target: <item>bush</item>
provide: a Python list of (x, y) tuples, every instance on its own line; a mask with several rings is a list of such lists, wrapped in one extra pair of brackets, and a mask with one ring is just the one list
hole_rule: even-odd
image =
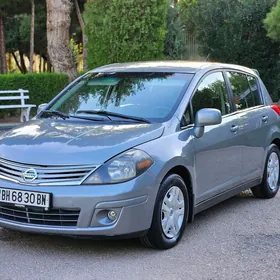
[(90, 68), (110, 63), (120, 62), (161, 59), (163, 58), (164, 43), (166, 32), (167, 0), (114, 0), (109, 1), (99, 0), (88, 0), (86, 4), (84, 14), (86, 21), (86, 32), (88, 36), (88, 64)]
[[(48, 102), (60, 92), (68, 83), (68, 79), (67, 75), (58, 73), (34, 73), (32, 74), (14, 74), (0, 75), (0, 90), (16, 90), (20, 89), (29, 90), (29, 95), (30, 99), (26, 103), (38, 105)], [(17, 111), (13, 110), (9, 110), (5, 109), (0, 111), (1, 116), (9, 114), (13, 114)], [(1, 104), (6, 104), (11, 103), (11, 101), (1, 101)], [(18, 103), (21, 101), (14, 101)]]

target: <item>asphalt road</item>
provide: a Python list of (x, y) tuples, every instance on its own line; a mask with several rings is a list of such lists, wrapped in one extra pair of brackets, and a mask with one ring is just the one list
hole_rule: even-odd
[(0, 280), (36, 279), (69, 280), (79, 279), (83, 280), (104, 279), (154, 279), (182, 280), (193, 279), (239, 279), (280, 279), (280, 193), (273, 200), (265, 200), (255, 199), (250, 193), (246, 192), (197, 215), (193, 224), (187, 226), (183, 239), (178, 246), (168, 251), (158, 251), (144, 248), (137, 240), (107, 241), (80, 240), (54, 236), (46, 236), (15, 232), (0, 228)]

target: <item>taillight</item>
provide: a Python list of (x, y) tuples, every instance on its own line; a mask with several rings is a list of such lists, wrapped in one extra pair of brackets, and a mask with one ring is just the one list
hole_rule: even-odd
[(270, 107), (280, 116), (280, 106), (276, 104), (275, 104)]

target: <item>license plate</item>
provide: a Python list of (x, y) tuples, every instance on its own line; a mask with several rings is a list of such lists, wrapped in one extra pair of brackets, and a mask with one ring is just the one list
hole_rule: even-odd
[(44, 208), (48, 209), (50, 206), (50, 194), (48, 193), (43, 193), (30, 191), (26, 191), (9, 189), (0, 188), (0, 202), (10, 203), (12, 204), (26, 206), (31, 206)]

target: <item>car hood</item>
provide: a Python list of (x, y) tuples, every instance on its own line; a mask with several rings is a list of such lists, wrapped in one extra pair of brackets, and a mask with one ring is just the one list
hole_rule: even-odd
[(0, 158), (28, 164), (45, 165), (69, 165), (100, 164), (114, 156), (128, 149), (160, 137), (164, 130), (163, 124), (116, 123), (112, 124), (108, 123), (104, 124), (81, 121), (83, 122), (44, 119), (46, 120), (34, 120), (19, 126), (0, 136)]

